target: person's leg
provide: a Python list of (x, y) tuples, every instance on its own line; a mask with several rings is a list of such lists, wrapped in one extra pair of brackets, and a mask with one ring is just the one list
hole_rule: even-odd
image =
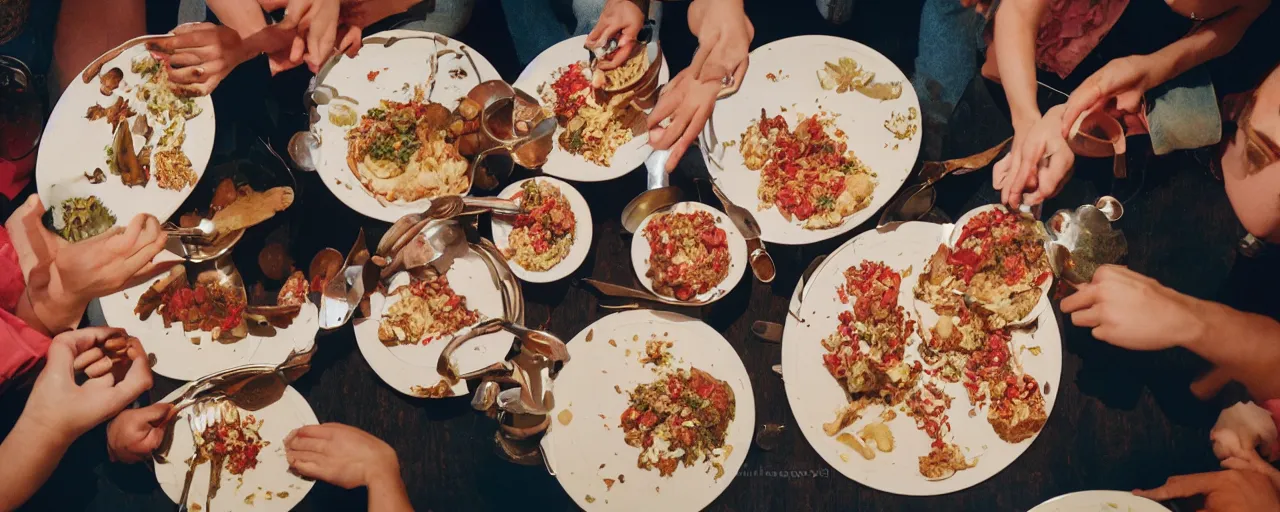
[(985, 18), (972, 9), (963, 7), (958, 0), (926, 0), (921, 16), (918, 51), (912, 83), (920, 102), (925, 133), (934, 135), (926, 137), (922, 151), (922, 158), (933, 160), (940, 158), (941, 148), (941, 134), (946, 133), (947, 123), (957, 103), (976, 74), (979, 68), (978, 58), (982, 31), (985, 26)]
[(112, 48), (129, 39), (146, 34), (146, 9), (144, 0), (62, 0), (53, 46), (53, 61), (50, 84), (50, 104), (56, 103), (56, 99), (76, 75), (93, 60)]
[(538, 54), (570, 36), (569, 32), (563, 23), (557, 18), (549, 0), (502, 0), (502, 7), (516, 51), (520, 66), (527, 66)]
[(446, 36), (453, 37), (463, 30), (470, 21), (475, 4), (475, 0), (435, 0), (433, 10), (427, 10), (429, 2), (422, 2), (409, 9), (406, 13), (410, 20), (395, 24), (395, 28), (415, 30), (438, 33)]

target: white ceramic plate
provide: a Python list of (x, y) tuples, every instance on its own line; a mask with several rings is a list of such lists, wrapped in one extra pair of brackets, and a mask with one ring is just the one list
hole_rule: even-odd
[[(288, 328), (275, 330), (274, 334), (267, 336), (250, 335), (233, 343), (221, 343), (212, 341), (208, 332), (199, 331), (185, 332), (181, 323), (175, 323), (166, 329), (159, 314), (155, 312), (144, 322), (133, 312), (139, 297), (156, 280), (152, 279), (127, 290), (101, 298), (100, 302), (107, 325), (126, 329), (131, 335), (139, 338), (148, 352), (156, 356), (156, 362), (152, 369), (156, 373), (174, 379), (190, 381), (212, 373), (239, 365), (256, 363), (277, 364), (284, 361), (292, 350), (305, 351), (313, 345), (318, 331), (318, 309), (310, 303), (304, 304), (298, 316)], [(198, 345), (192, 342), (193, 337), (199, 339)], [(189, 273), (189, 277), (194, 280), (194, 274)]]
[[(1009, 324), (1011, 326), (1021, 326), (1030, 325), (1045, 311), (1049, 308), (1050, 304), (1049, 294), (1055, 279), (1051, 277), (1040, 285), (1041, 291), (1040, 298), (1035, 306), (1025, 317)], [(1001, 205), (993, 204), (979, 207), (967, 212), (955, 222), (947, 238), (947, 244), (954, 248), (959, 239), (965, 225), (974, 217), (983, 212), (1005, 208)]]
[[(730, 267), (724, 280), (706, 292), (694, 296), (693, 300), (709, 300), (713, 302), (725, 296), (737, 286), (744, 274), (747, 264), (747, 255), (745, 239), (728, 217), (718, 210), (705, 204), (696, 202), (681, 202), (647, 216), (638, 227), (631, 241), (631, 256), (634, 269), (639, 280), (647, 290), (656, 295), (662, 296), (655, 291), (651, 279), (645, 276), (650, 268), (651, 249), (647, 238), (644, 233), (651, 220), (657, 215), (668, 213), (692, 213), (696, 211), (704, 211), (710, 213), (714, 218), (717, 226), (724, 230), (726, 234), (730, 261)], [(672, 300), (676, 297), (663, 296)]]
[[(429, 56), (437, 50), (436, 43), (429, 39), (409, 39), (397, 42), (388, 48), (380, 44), (366, 44), (355, 58), (341, 57), (325, 77), (323, 84), (335, 88), (339, 95), (355, 100), (355, 105), (339, 100), (316, 107), (320, 118), (314, 122), (311, 129), (320, 139), (319, 155), (314, 163), (325, 185), (347, 206), (364, 215), (387, 222), (393, 222), (405, 215), (423, 211), (429, 203), (427, 199), (411, 202), (382, 203), (364, 188), (347, 164), (347, 143), (345, 136), (350, 127), (334, 126), (328, 119), (329, 108), (339, 104), (351, 106), (360, 117), (384, 99), (404, 102), (413, 98), (415, 85), (425, 85), (430, 74)], [(495, 68), (480, 54), (463, 43), (450, 39), (447, 48), (459, 51), (465, 50), (471, 57), (479, 71), (478, 77), (466, 59), (455, 55), (442, 56), (439, 60), (434, 91), (429, 99), (453, 110), (473, 87), (481, 82), (501, 78)], [(389, 30), (366, 37), (420, 37), (431, 33), (408, 30)], [(377, 73), (373, 81), (369, 80), (370, 73)]]
[[(117, 225), (127, 225), (137, 214), (148, 213), (162, 220), (168, 219), (191, 193), (194, 185), (179, 191), (160, 189), (153, 175), (145, 187), (126, 187), (119, 177), (110, 173), (106, 158), (106, 149), (114, 142), (113, 129), (104, 118), (92, 122), (85, 118), (86, 111), (91, 105), (111, 106), (117, 97), (124, 97), (138, 115), (145, 115), (153, 129), (151, 141), (155, 145), (163, 133), (164, 126), (147, 112), (146, 102), (137, 99), (135, 87), (143, 83), (142, 77), (131, 70), (132, 58), (149, 53), (144, 45), (136, 45), (102, 66), (102, 74), (117, 66), (125, 73), (121, 83), (111, 97), (101, 96), (99, 78), (94, 78), (87, 84), (77, 75), (61, 96), (49, 119), (42, 137), (36, 171), (38, 193), (46, 208), (73, 197), (96, 196), (115, 214)], [(195, 103), (203, 112), (185, 123), (186, 138), (182, 146), (197, 176), (203, 176), (211, 154), (216, 126), (213, 102), (209, 96), (195, 97)], [(101, 168), (107, 181), (92, 185), (84, 175), (93, 173), (95, 168)], [(145, 139), (137, 134), (133, 136), (135, 151), (141, 149)]]
[(1167, 508), (1151, 500), (1134, 495), (1129, 492), (1109, 490), (1095, 490), (1091, 491), (1082, 491), (1063, 495), (1049, 500), (1033, 508), (1028, 512), (1168, 512)]
[[(315, 414), (305, 399), (293, 387), (288, 387), (278, 401), (256, 412), (241, 411), (240, 415), (251, 414), (263, 421), (258, 435), (269, 444), (259, 453), (257, 466), (238, 477), (223, 469), (221, 488), (209, 506), (216, 510), (250, 510), (266, 512), (286, 512), (296, 506), (311, 489), (315, 482), (296, 475), (290, 471), (283, 442), (288, 433), (300, 427), (319, 423)], [(167, 496), (176, 503), (181, 494), (190, 458), (196, 452), (189, 421), (193, 409), (189, 408), (179, 413), (174, 425), (175, 430), (168, 463), (154, 465), (157, 480)], [(205, 462), (197, 466), (192, 481), (187, 504), (197, 503), (203, 508), (207, 494), (211, 465)], [(182, 386), (166, 397), (166, 401), (174, 399), (188, 387)], [(265, 494), (269, 491), (273, 494), (269, 500)], [(280, 492), (288, 493), (281, 498)]]
[[(542, 183), (550, 183), (556, 186), (569, 203), (570, 208), (574, 215), (576, 223), (574, 239), (569, 252), (564, 259), (547, 271), (530, 271), (513, 261), (507, 261), (515, 276), (524, 281), (534, 283), (547, 283), (556, 281), (568, 276), (582, 265), (591, 249), (593, 225), (589, 207), (582, 195), (569, 184), (554, 178), (540, 176), (515, 182), (502, 190), (498, 197), (510, 199), (520, 192), (523, 183), (532, 180)], [(506, 218), (491, 215), (491, 227), (495, 245), (502, 251), (507, 251), (509, 236), (513, 228)]]
[[(669, 312), (638, 310), (612, 314), (599, 320), (580, 332), (568, 345), (572, 359), (556, 378), (556, 407), (551, 413), (551, 425), (541, 444), (548, 467), (578, 506), (588, 510), (688, 511), (703, 509), (727, 488), (740, 469), (750, 448), (755, 417), (753, 390), (746, 370), (734, 349), (715, 329), (697, 320)], [(651, 365), (643, 365), (638, 361), (651, 334), (671, 341), (672, 366), (679, 368), (697, 367), (728, 383), (735, 395), (735, 416), (727, 431), (726, 445), (733, 447), (723, 465), (725, 474), (717, 480), (710, 462), (678, 467), (671, 477), (660, 477), (658, 470), (644, 470), (636, 467), (640, 449), (625, 444), (619, 416), (628, 408), (629, 391), (656, 378)], [(567, 409), (573, 416), (566, 426), (558, 417)], [(605, 478), (620, 480), (607, 490)]]
[[(401, 345), (387, 348), (378, 338), (378, 328), (383, 314), (399, 297), (389, 297), (378, 291), (370, 295), (370, 307), (375, 317), (355, 320), (354, 325), (357, 344), (363, 356), (378, 376), (394, 389), (409, 396), (424, 397), (425, 390), (435, 386), (445, 378), (437, 372), (437, 362), (450, 338), (434, 340), (425, 345)], [(473, 249), (466, 256), (456, 259), (446, 275), (452, 289), (466, 300), (467, 307), (477, 311), (485, 318), (499, 318), (503, 316), (503, 294), (493, 282), (486, 264)], [(456, 365), (461, 374), (503, 360), (515, 338), (504, 330), (472, 339), (455, 354)], [(469, 393), (466, 381), (459, 380), (452, 388), (455, 397)], [(409, 282), (409, 275), (401, 272), (393, 281), (391, 290)]]
[[(918, 472), (918, 457), (929, 453), (931, 440), (915, 426), (913, 420), (902, 412), (889, 424), (896, 440), (893, 452), (877, 452), (874, 460), (867, 460), (823, 431), (823, 423), (834, 420), (836, 410), (847, 403), (844, 391), (823, 365), (821, 340), (836, 330), (838, 313), (850, 307), (839, 300), (835, 287), (844, 282), (843, 271), (865, 260), (880, 261), (900, 272), (910, 267), (913, 272), (902, 280), (899, 303), (905, 305), (913, 301), (913, 289), (924, 264), (943, 241), (943, 229), (937, 224), (908, 222), (880, 231), (868, 231), (848, 241), (828, 257), (810, 279), (814, 284), (806, 293), (803, 304), (798, 304), (794, 293), (790, 307), (800, 313), (801, 322), (788, 315), (784, 331), (782, 359), (786, 393), (793, 412), (807, 440), (828, 464), (849, 478), (874, 489), (901, 495), (939, 495), (971, 487), (993, 476), (1014, 462), (1032, 443), (1035, 437), (1013, 445), (998, 438), (986, 419), (985, 407), (974, 417), (969, 417), (970, 405), (962, 383), (939, 383), (944, 391), (955, 399), (949, 411), (953, 439), (970, 459), (978, 456), (978, 464), (942, 481), (928, 481)], [(1013, 331), (1013, 350), (1026, 372), (1052, 388), (1045, 398), (1046, 413), (1051, 415), (1061, 377), (1062, 353), (1060, 333), (1054, 315), (1041, 315), (1035, 332)], [(859, 420), (842, 432), (857, 432), (865, 424), (879, 420), (880, 407), (870, 407)], [(919, 359), (919, 335), (910, 336), (905, 358), (908, 363)], [(1042, 350), (1038, 356), (1022, 348), (1035, 346)], [(931, 328), (933, 321), (924, 319), (921, 328)]]
[[(547, 174), (571, 181), (590, 182), (610, 180), (624, 175), (641, 166), (653, 150), (648, 144), (648, 135), (637, 136), (616, 150), (608, 167), (601, 166), (566, 151), (556, 142), (542, 170)], [(587, 35), (582, 35), (565, 40), (540, 53), (521, 73), (514, 86), (543, 101), (538, 89), (545, 84), (549, 87), (558, 70), (579, 61), (587, 61), (589, 52), (584, 48)], [(664, 57), (659, 75), (659, 85), (666, 83), (671, 75)], [(556, 137), (563, 128), (559, 127)]]
[[(910, 172), (919, 152), (920, 132), (908, 140), (899, 140), (883, 126), (893, 113), (907, 114), (909, 108), (919, 109), (918, 99), (906, 77), (890, 60), (874, 50), (857, 42), (829, 36), (805, 35), (774, 41), (751, 52), (749, 69), (737, 93), (718, 102), (711, 120), (720, 143), (738, 142), (751, 123), (759, 121), (762, 107), (770, 117), (780, 114), (786, 118), (791, 129), (795, 128), (797, 114), (811, 115), (823, 111), (839, 115), (834, 124), (846, 133), (849, 149), (877, 175), (877, 184), (869, 205), (845, 219), (844, 223), (831, 229), (805, 230), (799, 222), (785, 220), (776, 208), (760, 211), (757, 193), (761, 173), (747, 169), (740, 153), (740, 144), (723, 148), (722, 170), (703, 155), (714, 179), (733, 202), (753, 211), (761, 227), (761, 238), (767, 242), (792, 245), (807, 244), (831, 238), (847, 232), (874, 216), (900, 188)], [(877, 82), (898, 81), (902, 82), (902, 95), (898, 99), (882, 102), (853, 91), (839, 94), (821, 89), (816, 73), (829, 61), (834, 63), (841, 57), (851, 57), (865, 69), (875, 72)], [(766, 77), (771, 73), (777, 78), (776, 82)]]

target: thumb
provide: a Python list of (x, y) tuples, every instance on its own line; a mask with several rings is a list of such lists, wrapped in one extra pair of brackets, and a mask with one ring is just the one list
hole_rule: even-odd
[(160, 402), (138, 409), (139, 419), (153, 426), (159, 426), (157, 424), (167, 417), (169, 413), (174, 407), (172, 404), (165, 402)]

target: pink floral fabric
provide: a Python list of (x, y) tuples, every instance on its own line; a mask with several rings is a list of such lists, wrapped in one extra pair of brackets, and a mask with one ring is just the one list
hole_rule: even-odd
[(1048, 8), (1041, 22), (1036, 42), (1036, 54), (1039, 67), (1055, 74), (1065, 79), (1097, 46), (1119, 19), (1128, 4), (1129, 0), (1048, 0)]
[(51, 339), (30, 327), (23, 320), (12, 314), (25, 290), (25, 285), (17, 254), (6, 230), (0, 227), (0, 390), (4, 389), (11, 380), (33, 368), (46, 355)]

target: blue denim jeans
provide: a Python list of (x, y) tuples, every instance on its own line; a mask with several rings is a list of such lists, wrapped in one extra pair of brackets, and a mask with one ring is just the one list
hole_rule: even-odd
[[(918, 54), (915, 61), (915, 73), (911, 80), (919, 99), (926, 133), (945, 134), (946, 125), (958, 101), (980, 69), (979, 51), (985, 47), (982, 36), (987, 20), (971, 8), (962, 7), (959, 0), (925, 0), (921, 17)], [(933, 136), (922, 149), (924, 158), (935, 159), (940, 158), (940, 139)]]
[[(516, 51), (518, 61), (522, 67), (527, 65), (541, 52), (570, 37), (587, 34), (591, 31), (603, 10), (606, 0), (502, 0), (502, 6)], [(567, 6), (572, 14), (572, 27), (556, 15), (558, 10), (562, 10)]]

